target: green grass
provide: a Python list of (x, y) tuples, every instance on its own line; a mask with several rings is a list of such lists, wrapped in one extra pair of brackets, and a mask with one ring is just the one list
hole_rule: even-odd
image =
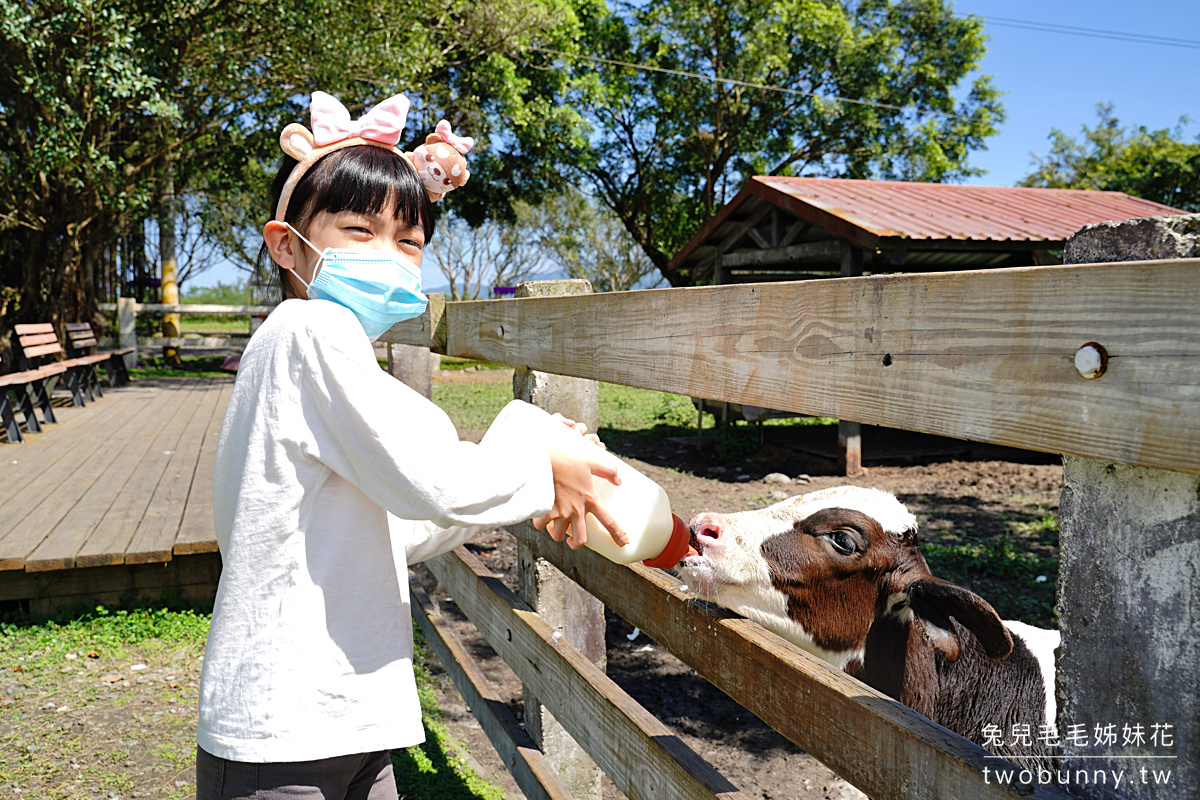
[(432, 400), (447, 413), (459, 430), (486, 430), (505, 405), (512, 400), (512, 385), (505, 381), (490, 383), (445, 383), (435, 382), (432, 387)]
[(39, 624), (25, 625), (13, 622), (0, 623), (0, 661), (12, 668), (19, 663), (24, 673), (35, 675), (51, 665), (57, 668), (67, 653), (92, 650), (103, 653), (107, 657), (120, 657), (128, 647), (154, 639), (167, 643), (202, 643), (207, 637), (209, 616), (191, 609), (145, 608), (129, 610), (110, 610), (102, 605), (74, 618), (60, 618)]
[(194, 333), (213, 336), (249, 336), (250, 317), (199, 316), (187, 315), (181, 315), (180, 322), (180, 329), (182, 334), (189, 334)]
[(220, 366), (224, 360), (224, 356), (182, 357), (178, 366), (172, 365), (161, 357), (139, 355), (139, 366), (128, 370), (132, 379), (145, 378), (231, 377), (232, 373), (221, 371)]
[(511, 369), (508, 366), (489, 362), (484, 362), (444, 355), (440, 356), (440, 369), (447, 370), (463, 370), (469, 367), (474, 367), (478, 370), (502, 370)]
[(253, 304), (252, 293), (247, 281), (243, 279), (229, 284), (220, 282), (215, 286), (189, 286), (183, 291), (182, 300), (184, 304), (249, 305)]
[[(193, 791), (189, 785), (178, 786), (174, 779), (194, 761), (195, 721), (194, 669), (208, 631), (209, 615), (177, 603), (123, 610), (100, 607), (34, 625), (10, 617), (0, 625), (0, 659), (8, 707), (0, 707), (0, 786), (22, 787), (23, 797), (61, 798), (127, 796), (137, 788), (168, 800), (182, 800)], [(107, 725), (119, 719), (137, 723), (136, 729), (150, 736), (138, 750), (121, 747), (91, 723)], [(122, 690), (98, 677), (109, 671), (126, 677)], [(81, 732), (71, 717), (82, 710), (91, 718)], [(128, 671), (131, 660), (152, 666), (145, 673)], [(146, 712), (148, 699), (163, 713), (137, 717)], [(171, 689), (159, 670), (173, 672)], [(136, 757), (139, 771), (130, 769)]]
[[(1030, 549), (1031, 542), (1044, 545), (1043, 549), (1057, 553), (1058, 519), (1049, 513), (1031, 521), (1008, 521), (1008, 533), (988, 539), (949, 544), (922, 542), (921, 549), (934, 575), (967, 587), (986, 598), (1003, 619), (1013, 619), (1043, 627), (1055, 627), (1054, 603), (1059, 561), (1057, 556)], [(974, 537), (971, 531), (965, 531), (963, 538)]]
[[(688, 398), (673, 394), (605, 383), (599, 383), (599, 429), (602, 437), (614, 433), (631, 433), (665, 435), (677, 435), (695, 429), (695, 410)], [(454, 383), (434, 382), (433, 401), (449, 414), (458, 429), (485, 430), (507, 403), (512, 400), (512, 386), (506, 381), (483, 383)], [(474, 363), (458, 360), (447, 365), (447, 359), (443, 358), (443, 369), (461, 369)]]
[(392, 752), (391, 756), (401, 799), (432, 798), (451, 800), (469, 800), (476, 797), (485, 800), (504, 800), (505, 795), (501, 789), (479, 777), (454, 751), (464, 749), (449, 733), (437, 704), (434, 679), (428, 668), (429, 650), (420, 631), (414, 631), (415, 641), (414, 671), (422, 709), (422, 720), (427, 738), (423, 744)]
[[(670, 393), (601, 382), (598, 386), (599, 436), (610, 444), (619, 446), (628, 437), (671, 437), (696, 435), (697, 411), (689, 397)], [(459, 430), (484, 431), (512, 397), (510, 384), (506, 381), (482, 383), (457, 383), (435, 382), (433, 386), (433, 401), (445, 410)], [(762, 431), (754, 424), (738, 423), (718, 427), (712, 414), (706, 411), (702, 423), (713, 443), (713, 463), (738, 463), (759, 449)], [(760, 424), (769, 427), (786, 427), (836, 424), (836, 420), (817, 417), (795, 417), (767, 420)], [(442, 357), (442, 369), (463, 369), (473, 366), (480, 370), (506, 369), (499, 365)]]
[[(104, 670), (117, 670), (123, 659), (135, 658), (156, 667), (169, 665), (182, 676), (205, 646), (211, 614), (191, 608), (157, 606), (115, 610), (103, 606), (36, 624), (12, 620), (0, 622), (0, 666), (11, 681), (22, 684), (18, 694), (33, 700), (35, 710), (49, 697), (72, 708), (103, 704), (106, 689), (96, 688), (95, 674), (84, 684), (72, 680), (89, 659), (98, 659)], [(106, 748), (93, 739), (89, 751), (81, 752), (79, 739), (46, 731), (40, 718), (25, 720), (0, 706), (0, 754), (0, 786), (39, 787), (47, 796), (66, 797), (87, 787), (87, 796), (127, 795), (149, 779), (131, 772), (126, 761), (139, 754), (119, 747)], [(400, 797), (412, 800), (504, 800), (503, 791), (479, 777), (455, 752), (463, 747), (451, 737), (437, 706), (434, 680), (426, 663), (429, 654), (418, 631), (414, 664), (427, 739), (424, 744), (392, 752)], [(194, 759), (195, 698), (174, 706), (166, 703), (172, 692), (164, 692), (161, 708), (186, 708), (188, 715), (173, 716), (170, 723), (180, 725), (172, 741), (145, 739), (140, 748), (175, 775), (189, 767)], [(195, 790), (169, 782), (165, 788), (171, 798), (183, 798)], [(111, 704), (114, 709), (131, 706), (133, 689)], [(76, 770), (67, 769), (77, 756), (84, 762)], [(144, 692), (156, 692), (158, 687), (145, 687)]]

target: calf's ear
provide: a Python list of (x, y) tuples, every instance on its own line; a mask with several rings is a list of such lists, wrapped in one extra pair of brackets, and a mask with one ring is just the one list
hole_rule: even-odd
[(929, 577), (914, 582), (906, 588), (913, 614), (922, 620), (933, 646), (953, 662), (959, 657), (961, 645), (948, 618), (953, 618), (973, 633), (990, 658), (1004, 658), (1011, 652), (1013, 645), (1011, 636), (992, 607), (979, 596), (955, 584), (937, 578)]

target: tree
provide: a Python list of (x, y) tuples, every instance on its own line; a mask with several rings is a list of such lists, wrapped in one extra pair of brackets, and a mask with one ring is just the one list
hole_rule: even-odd
[(1130, 130), (1122, 126), (1114, 113), (1113, 104), (1097, 104), (1098, 121), (1094, 128), (1082, 127), (1083, 142), (1068, 136), (1060, 129), (1052, 129), (1049, 139), (1052, 143), (1050, 153), (1044, 158), (1034, 156), (1038, 168), (1018, 183), (1023, 186), (1119, 191), (1191, 212), (1200, 211), (1200, 136), (1192, 143), (1183, 141), (1184, 130), (1190, 120), (1186, 117), (1181, 118), (1175, 129), (1148, 130), (1144, 125)]
[(631, 289), (656, 273), (656, 268), (614, 214), (600, 202), (575, 190), (568, 191), (549, 198), (538, 207), (523, 203), (516, 208), (517, 221), (527, 236), (536, 241), (545, 254), (546, 260), (561, 267), (570, 277), (588, 280), (597, 291), (623, 291)]
[[(989, 76), (966, 82), (985, 52), (982, 22), (978, 17), (957, 17), (945, 0), (649, 0), (619, 5), (613, 14), (594, 6), (576, 7), (583, 31), (577, 45), (554, 52), (551, 44), (532, 50), (520, 73), (530, 97), (547, 97), (549, 106), (571, 113), (512, 120), (512, 140), (500, 156), (495, 181), (517, 193), (527, 184), (538, 194), (572, 183), (604, 202), (672, 286), (706, 282), (711, 276), (683, 274), (670, 266), (672, 256), (753, 174), (818, 175), (942, 181), (978, 173), (967, 162), (1004, 117)], [(542, 171), (526, 180), (529, 165), (542, 165)], [(644, 65), (639, 70), (616, 62)]]
[(130, 31), (130, 16), (114, 6), (99, 9), (86, 0), (63, 0), (53, 6), (3, 0), (0, 7), (0, 183), (0, 284), (19, 289), (17, 303), (5, 317), (61, 319), (66, 309), (90, 310), (96, 267), (115, 230), (127, 230), (148, 205), (151, 181), (142, 166), (153, 157), (142, 135), (144, 123), (166, 112), (157, 77), (145, 64), (138, 35)]
[[(224, 260), (219, 242), (204, 235), (204, 222), (199, 214), (197, 198), (193, 193), (186, 193), (175, 202), (175, 253), (178, 264), (178, 282), (181, 293), (186, 284)], [(147, 225), (145, 249), (147, 258), (152, 264), (159, 264), (161, 257), (159, 224)]]
[(546, 28), (573, 29), (574, 16), (566, 0), (497, 0), (484, 4), (453, 0), (417, 4), (392, 0), (229, 3), (219, 0), (0, 0), (0, 213), (0, 285), (20, 290), (6, 305), (6, 321), (47, 318), (57, 322), (91, 318), (95, 309), (98, 266), (121, 250), (115, 244), (137, 230), (170, 195), (185, 197), (203, 226), (202, 237), (243, 262), (267, 217), (266, 178), (278, 156), (278, 130), (303, 116), (309, 92), (319, 88), (345, 98), (353, 113), (399, 91), (408, 91), (418, 105), (409, 139), (418, 140), (439, 116), (477, 124), (483, 138), (499, 112), (525, 104), (501, 53), (518, 51)]
[(528, 279), (543, 269), (544, 253), (539, 243), (522, 225), (491, 219), (474, 228), (458, 217), (444, 217), (431, 248), (440, 270), (449, 283), (451, 300), (473, 300), (487, 295), (491, 285), (508, 286)]

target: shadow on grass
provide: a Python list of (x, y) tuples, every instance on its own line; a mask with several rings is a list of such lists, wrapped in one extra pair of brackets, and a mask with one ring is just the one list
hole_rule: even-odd
[(426, 723), (426, 741), (420, 745), (392, 751), (391, 756), (399, 797), (408, 800), (503, 800), (505, 796), (501, 790), (481, 779), (454, 757), (450, 738), (443, 725)]

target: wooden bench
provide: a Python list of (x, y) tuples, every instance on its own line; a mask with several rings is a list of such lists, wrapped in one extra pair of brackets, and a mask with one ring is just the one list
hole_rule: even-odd
[(95, 365), (110, 359), (109, 353), (99, 353), (60, 360), (55, 359), (64, 352), (54, 327), (50, 322), (14, 325), (20, 347), (20, 360), (17, 367), (23, 371), (30, 371), (55, 364), (64, 365), (66, 369), (64, 375), (66, 387), (71, 393), (73, 404), (81, 408), (85, 403), (103, 395), (96, 372)]
[[(43, 421), (48, 424), (57, 423), (50, 400), (50, 394), (45, 384), (46, 379), (66, 373), (69, 368), (61, 362), (34, 369), (0, 375), (0, 423), (5, 429), (9, 443), (25, 443), (14, 412), (18, 410), (22, 412), (29, 433), (41, 433), (41, 426), (35, 414), (35, 406), (42, 408)], [(10, 399), (10, 393), (16, 393), (15, 405)]]
[(97, 340), (89, 322), (67, 324), (68, 342), (68, 355), (73, 358), (92, 357), (99, 355), (107, 356), (107, 368), (111, 385), (115, 387), (128, 384), (130, 380), (123, 356), (136, 352), (136, 348), (130, 347), (100, 351)]

